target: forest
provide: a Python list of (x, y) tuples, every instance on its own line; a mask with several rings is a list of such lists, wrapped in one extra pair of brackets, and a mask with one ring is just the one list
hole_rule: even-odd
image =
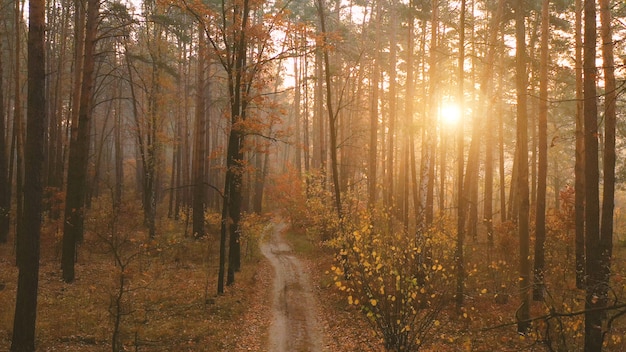
[(0, 0), (0, 349), (15, 352), (50, 351), (626, 351), (626, 271), (625, 156), (626, 2), (601, 0)]

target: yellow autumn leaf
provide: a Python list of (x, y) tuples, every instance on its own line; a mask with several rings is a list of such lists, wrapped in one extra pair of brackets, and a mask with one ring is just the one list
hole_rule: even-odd
[(375, 299), (370, 299), (370, 303), (374, 308), (377, 304), (377, 300)]

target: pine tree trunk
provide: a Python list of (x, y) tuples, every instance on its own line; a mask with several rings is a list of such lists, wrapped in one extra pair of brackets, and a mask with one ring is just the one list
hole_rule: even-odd
[[(374, 56), (372, 64), (372, 69), (370, 89), (370, 108), (369, 112), (370, 116), (370, 127), (368, 159), (368, 203), (370, 207), (375, 206), (377, 195), (377, 182), (378, 144), (379, 94), (380, 62), (380, 47), (377, 35), (374, 39)], [(375, 23), (376, 29), (380, 28), (380, 21), (381, 1), (376, 1), (376, 14), (377, 18)], [(386, 187), (383, 188), (385, 196), (388, 192), (392, 192), (392, 185), (387, 178)]]
[(534, 270), (533, 300), (539, 301), (543, 300), (544, 280), (545, 254), (546, 226), (546, 195), (548, 162), (547, 155), (548, 151), (547, 140), (548, 91), (548, 74), (549, 46), (548, 42), (549, 30), (549, 0), (543, 0), (542, 5), (541, 28), (541, 42), (539, 82), (540, 87), (539, 98), (538, 135), (538, 161), (537, 172), (538, 174), (535, 218), (535, 227)]
[(519, 333), (525, 334), (529, 331), (530, 325), (529, 319), (530, 315), (530, 272), (529, 247), (530, 243), (529, 228), (529, 186), (528, 173), (529, 169), (527, 156), (528, 152), (527, 90), (526, 50), (525, 37), (525, 1), (520, 0), (515, 9), (516, 39), (516, 59), (517, 63), (516, 70), (517, 112), (517, 140), (518, 170), (518, 200), (519, 204), (518, 215), (518, 230), (520, 251), (519, 256), (519, 281), (521, 305), (516, 314)]
[[(457, 233), (455, 253), (455, 261), (457, 274), (455, 300), (457, 311), (460, 311), (464, 303), (465, 272), (464, 253), (463, 249), (465, 233), (465, 197), (463, 188), (464, 170), (464, 121), (463, 116), (458, 121), (456, 138), (457, 146)], [(466, 4), (465, 0), (461, 0), (460, 19), (459, 26), (464, 29), (459, 32), (459, 82), (458, 91), (459, 109), (463, 115), (465, 104), (464, 96), (465, 92), (464, 85), (465, 74), (464, 70), (465, 56), (465, 14)]]
[(205, 69), (206, 51), (203, 25), (199, 25), (199, 43), (197, 69), (196, 94), (195, 125), (193, 158), (193, 165), (192, 165), (194, 181), (193, 205), (192, 209), (193, 213), (192, 233), (195, 238), (201, 238), (205, 236), (204, 225), (205, 195), (205, 160), (206, 156), (205, 145), (206, 122), (205, 117), (206, 110), (205, 105)]
[(597, 309), (602, 307), (601, 285), (602, 281), (602, 248), (600, 244), (600, 226), (598, 149), (598, 131), (596, 89), (596, 67), (595, 63), (596, 55), (596, 4), (594, 0), (584, 0), (584, 37), (583, 60), (584, 133), (585, 155), (585, 250), (586, 270), (585, 335), (584, 349), (588, 352), (602, 351), (602, 312)]
[(95, 0), (88, 0), (87, 19), (83, 60), (83, 75), (80, 96), (78, 119), (75, 136), (70, 143), (66, 200), (62, 258), (63, 280), (68, 283), (73, 282), (75, 277), (74, 268), (77, 241), (82, 240), (84, 229), (84, 205), (86, 193), (88, 158), (89, 158), (90, 140), (91, 100), (94, 80), (94, 54), (98, 20), (99, 2)]
[(35, 351), (35, 332), (39, 268), (41, 222), (43, 185), (42, 180), (46, 110), (45, 91), (46, 83), (44, 39), (45, 35), (45, 0), (29, 0), (28, 66), (27, 137), (25, 155), (26, 164), (24, 190), (25, 194), (23, 226), (18, 236), (21, 240), (20, 253), (21, 260), (19, 269), (11, 352), (30, 352)]
[[(8, 241), (8, 237), (10, 221), (10, 202), (9, 193), (11, 185), (8, 182), (8, 168), (6, 136), (7, 123), (5, 113), (3, 83), (3, 68), (2, 55), (0, 55), (0, 244), (4, 244)], [(0, 41), (0, 54), (2, 51), (2, 41)]]
[(576, 75), (576, 102), (575, 135), (576, 139), (575, 148), (575, 189), (574, 220), (575, 232), (575, 252), (576, 260), (575, 264), (577, 288), (584, 289), (585, 285), (585, 218), (584, 214), (585, 210), (585, 160), (584, 117), (583, 82), (583, 64), (582, 51), (583, 47), (582, 36), (582, 16), (583, 0), (576, 0), (576, 22), (575, 26), (576, 54), (576, 65), (575, 69)]

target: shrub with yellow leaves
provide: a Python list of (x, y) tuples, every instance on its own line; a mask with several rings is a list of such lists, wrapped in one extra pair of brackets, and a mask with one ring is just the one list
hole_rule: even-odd
[[(451, 301), (452, 281), (447, 269), (448, 265), (443, 259), (452, 249), (449, 241), (438, 241), (434, 233), (409, 234), (404, 231), (393, 231), (387, 215), (369, 211), (361, 211), (355, 219), (344, 219), (343, 231), (339, 237), (330, 242), (339, 252), (331, 273), (338, 289), (345, 293), (348, 303), (356, 307), (366, 314), (370, 323), (383, 340), (387, 349), (395, 351), (415, 351), (429, 342), (433, 337), (433, 332), (440, 324), (439, 316), (446, 302)], [(441, 254), (441, 258), (432, 258), (433, 253)]]

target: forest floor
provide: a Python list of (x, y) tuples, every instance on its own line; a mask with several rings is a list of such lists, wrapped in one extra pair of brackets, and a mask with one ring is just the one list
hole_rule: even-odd
[[(100, 223), (88, 224), (89, 230), (79, 248), (76, 282), (68, 284), (61, 281), (60, 262), (60, 225), (48, 222), (43, 230), (37, 327), (37, 351), (112, 351), (112, 339), (119, 316), (120, 351), (382, 351), (380, 339), (374, 336), (365, 316), (349, 306), (325, 273), (332, 266), (333, 254), (280, 223), (268, 227), (269, 234), (256, 242), (242, 243), (242, 271), (237, 275), (235, 284), (227, 287), (224, 295), (215, 295), (218, 264), (218, 237), (214, 228), (205, 239), (197, 240), (188, 235), (180, 221), (162, 220), (160, 234), (153, 241), (146, 241), (146, 233), (140, 225), (132, 225), (120, 218), (123, 229), (116, 234), (106, 233), (108, 227)], [(0, 247), (0, 351), (8, 351), (10, 346), (18, 270), (14, 264), (14, 247), (11, 242)], [(124, 268), (114, 262), (117, 254), (122, 260)], [(130, 210), (125, 216), (133, 217)]]
[[(267, 223), (268, 217), (247, 222), (258, 224), (254, 231), (242, 237), (242, 270), (237, 274), (235, 284), (227, 286), (224, 294), (216, 295), (219, 252), (219, 230), (214, 219), (207, 219), (209, 233), (202, 239), (194, 239), (185, 218), (177, 220), (161, 218), (157, 237), (149, 241), (137, 209), (126, 209), (115, 218), (104, 209), (93, 209), (100, 217), (88, 219), (86, 236), (79, 248), (75, 282), (69, 284), (62, 282), (60, 267), (62, 226), (59, 221), (46, 221), (43, 229), (37, 327), (37, 351), (112, 352), (112, 339), (116, 332), (119, 337), (119, 351), (167, 352), (202, 351), (282, 351), (383, 352), (383, 344), (365, 315), (347, 301), (345, 293), (336, 288), (331, 269), (335, 259), (333, 250), (306, 235), (304, 229), (293, 229), (277, 218)], [(472, 269), (467, 281), (467, 319), (455, 319), (453, 313), (445, 311), (429, 345), (422, 349), (429, 351), (547, 351), (544, 342), (534, 338), (520, 339), (515, 328), (515, 313), (519, 306), (515, 294), (515, 257), (515, 237), (502, 237), (497, 248), (490, 251), (486, 244), (470, 242), (467, 246), (467, 267)], [(18, 270), (15, 266), (14, 244), (10, 242), (0, 246), (0, 351), (8, 351), (10, 346)], [(563, 264), (555, 260), (548, 273), (557, 281), (549, 286), (550, 300), (542, 304), (533, 303), (532, 316), (543, 316), (548, 308), (568, 312), (580, 311), (584, 302), (581, 293), (570, 280), (572, 263)], [(535, 331), (540, 334), (551, 323), (554, 339), (562, 337), (565, 351), (576, 351), (581, 344), (582, 315), (570, 314), (561, 318), (536, 322)], [(626, 297), (624, 275), (626, 248), (618, 246), (615, 250), (615, 291), (616, 297)], [(626, 351), (626, 325), (618, 323), (607, 337), (607, 351)], [(565, 258), (573, 242), (554, 237), (548, 247), (552, 258)], [(506, 283), (507, 303), (493, 302)], [(488, 263), (496, 263), (484, 270)]]

